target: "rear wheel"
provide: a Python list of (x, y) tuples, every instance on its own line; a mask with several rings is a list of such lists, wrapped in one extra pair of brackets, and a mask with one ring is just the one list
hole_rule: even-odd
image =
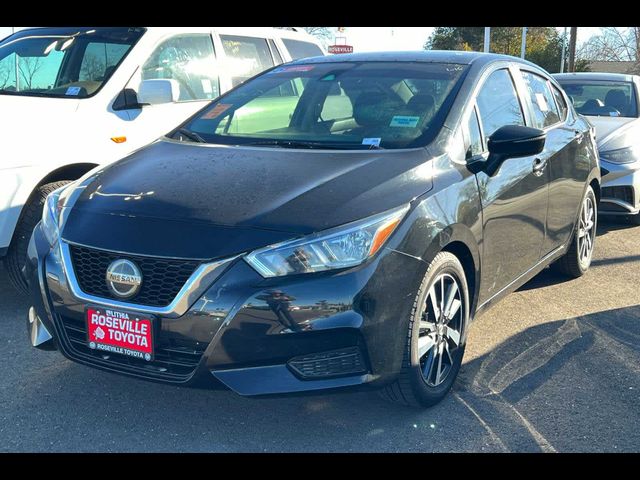
[(402, 368), (398, 380), (381, 390), (381, 395), (386, 399), (408, 405), (423, 407), (430, 407), (441, 401), (452, 387), (459, 371), (464, 353), (465, 330), (469, 316), (469, 297), (466, 279), (463, 268), (456, 256), (448, 252), (441, 252), (434, 259), (427, 271), (414, 302), (403, 354)]
[(590, 266), (594, 249), (597, 225), (597, 201), (593, 189), (589, 185), (581, 206), (575, 232), (571, 243), (568, 250), (565, 255), (555, 262), (552, 266), (554, 269), (571, 277), (576, 278), (580, 277), (587, 271)]
[(42, 212), (45, 201), (49, 193), (69, 183), (71, 181), (59, 181), (42, 185), (36, 189), (23, 209), (21, 216), (16, 227), (12, 241), (4, 261), (10, 282), (20, 293), (26, 294), (28, 287), (23, 275), (22, 270), (25, 264), (28, 245), (33, 231), (35, 227), (42, 217)]

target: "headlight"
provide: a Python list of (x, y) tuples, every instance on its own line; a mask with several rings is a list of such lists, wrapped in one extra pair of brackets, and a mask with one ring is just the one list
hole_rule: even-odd
[(60, 196), (66, 185), (50, 193), (46, 199), (42, 215), (42, 221), (41, 228), (47, 240), (52, 247), (58, 239), (60, 219), (62, 211), (63, 201)]
[(355, 222), (308, 236), (304, 238), (275, 245), (254, 251), (244, 258), (258, 273), (265, 277), (274, 277), (294, 274), (311, 273), (354, 266), (364, 262), (380, 249), (401, 221), (409, 207), (408, 205)]
[(624, 148), (600, 152), (600, 157), (610, 162), (620, 164), (632, 163), (640, 159), (640, 149), (634, 146)]

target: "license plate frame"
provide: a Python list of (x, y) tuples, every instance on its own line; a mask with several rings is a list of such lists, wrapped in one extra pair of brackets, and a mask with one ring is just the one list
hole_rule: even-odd
[[(155, 336), (157, 320), (154, 316), (126, 310), (94, 305), (86, 305), (84, 311), (86, 330), (87, 347), (95, 351), (99, 351), (107, 355), (112, 353), (130, 358), (135, 358), (149, 362), (154, 361), (155, 343)], [(92, 323), (94, 315), (98, 315)]]

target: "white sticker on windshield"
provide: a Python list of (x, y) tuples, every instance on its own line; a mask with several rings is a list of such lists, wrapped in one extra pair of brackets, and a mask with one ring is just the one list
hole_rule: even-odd
[(394, 116), (391, 121), (389, 127), (404, 127), (415, 128), (418, 124), (420, 117), (418, 116)]
[(362, 145), (370, 145), (378, 147), (380, 145), (381, 139), (382, 138), (364, 138), (362, 141)]
[(543, 94), (539, 93), (535, 94), (537, 104), (542, 112), (545, 112), (549, 110), (549, 108), (545, 98)]
[(203, 90), (204, 94), (212, 94), (213, 90), (211, 80), (207, 78), (203, 78), (202, 80), (201, 78), (201, 83)]
[(79, 95), (80, 91), (81, 91), (81, 87), (75, 86), (71, 86), (73, 87), (68, 87), (68, 88), (65, 93), (65, 95), (75, 96)]
[(610, 111), (609, 114), (612, 117), (617, 117), (621, 115), (620, 112), (614, 111)]

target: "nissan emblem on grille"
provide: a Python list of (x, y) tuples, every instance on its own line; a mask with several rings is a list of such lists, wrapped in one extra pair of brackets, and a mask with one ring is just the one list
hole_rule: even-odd
[(130, 261), (124, 259), (120, 259), (112, 262), (107, 269), (106, 276), (107, 286), (112, 293), (118, 297), (123, 298), (128, 298), (133, 296), (139, 291), (142, 281), (142, 275), (137, 265)]

